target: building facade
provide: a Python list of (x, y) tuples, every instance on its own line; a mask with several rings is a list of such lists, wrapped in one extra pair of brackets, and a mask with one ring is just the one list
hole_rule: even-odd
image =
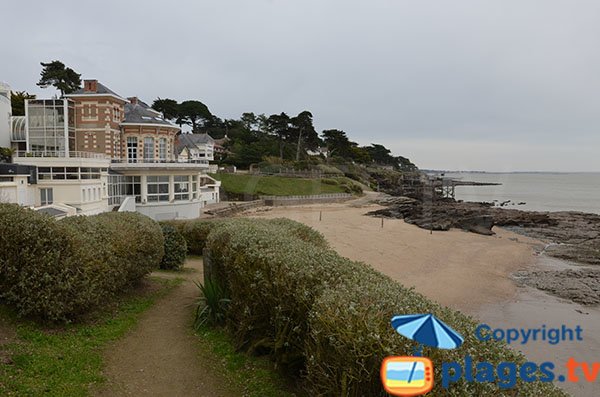
[(9, 201), (43, 209), (53, 205), (68, 214), (92, 214), (117, 209), (121, 211), (138, 211), (157, 220), (198, 217), (204, 205), (219, 200), (219, 182), (206, 175), (209, 165), (208, 159), (192, 162), (179, 162), (175, 148), (180, 130), (143, 102), (134, 97), (125, 99), (96, 80), (85, 80), (82, 89), (61, 99), (26, 100), (26, 114), (24, 118), (12, 118), (11, 130), (6, 133), (13, 148), (26, 148), (14, 151), (13, 162), (29, 168), (35, 176), (27, 179), (27, 197), (19, 201), (16, 184), (24, 184), (22, 175), (9, 180), (0, 169), (6, 195), (10, 195)]

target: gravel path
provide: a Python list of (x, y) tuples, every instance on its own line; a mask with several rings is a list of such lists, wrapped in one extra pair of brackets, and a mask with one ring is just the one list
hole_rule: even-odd
[[(198, 290), (192, 281), (202, 279), (202, 261), (198, 259), (189, 259), (185, 266), (195, 268), (195, 272), (181, 274), (186, 280), (172, 292), (143, 314), (137, 325), (128, 335), (116, 342), (106, 350), (104, 374), (108, 380), (101, 390), (97, 390), (96, 396), (238, 396), (244, 394), (230, 385), (225, 376), (215, 371), (214, 358), (200, 351), (197, 337), (192, 332), (194, 304), (198, 296)], [(156, 276), (170, 277), (160, 273)]]

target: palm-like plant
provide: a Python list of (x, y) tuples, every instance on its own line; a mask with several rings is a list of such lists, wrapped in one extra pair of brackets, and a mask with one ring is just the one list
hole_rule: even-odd
[(195, 316), (194, 327), (198, 329), (208, 322), (211, 325), (218, 325), (224, 322), (226, 312), (230, 299), (226, 298), (224, 289), (215, 281), (211, 277), (202, 284), (198, 282), (194, 282), (201, 292), (198, 302)]

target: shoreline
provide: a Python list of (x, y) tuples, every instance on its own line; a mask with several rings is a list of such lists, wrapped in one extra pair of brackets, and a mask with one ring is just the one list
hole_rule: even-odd
[[(382, 206), (368, 203), (373, 194), (364, 197), (347, 203), (281, 207), (264, 207), (248, 211), (240, 216), (267, 218), (285, 217), (304, 223), (323, 233), (334, 249), (343, 256), (364, 262), (406, 286), (413, 286), (416, 291), (441, 304), (460, 311), (494, 327), (519, 328), (559, 327), (563, 325), (574, 327), (580, 324), (584, 329), (584, 342), (574, 342), (549, 345), (543, 341), (511, 347), (524, 353), (528, 359), (536, 362), (553, 361), (560, 371), (569, 358), (591, 362), (597, 361), (596, 352), (600, 350), (600, 306), (584, 306), (523, 284), (518, 277), (523, 272), (563, 271), (580, 267), (545, 254), (546, 243), (502, 228), (494, 228), (495, 236), (484, 236), (457, 229), (430, 232), (399, 219), (384, 219), (382, 228), (380, 219), (365, 214)], [(600, 383), (557, 383), (568, 392), (578, 396), (589, 397), (600, 395)]]

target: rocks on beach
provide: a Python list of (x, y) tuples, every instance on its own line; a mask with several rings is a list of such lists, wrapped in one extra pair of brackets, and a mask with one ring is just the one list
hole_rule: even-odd
[[(501, 226), (517, 233), (538, 239), (547, 243), (545, 253), (550, 256), (584, 265), (600, 265), (600, 215), (577, 212), (539, 212), (511, 209), (492, 203), (457, 202), (451, 199), (439, 199), (433, 203), (405, 197), (387, 197), (377, 202), (387, 208), (370, 212), (369, 215), (402, 219), (409, 224), (413, 224), (425, 229), (442, 230), (457, 228), (484, 235), (493, 235), (492, 226)], [(592, 305), (600, 303), (600, 269), (582, 268), (578, 270), (550, 271), (539, 271), (521, 275), (526, 284), (582, 304)]]

